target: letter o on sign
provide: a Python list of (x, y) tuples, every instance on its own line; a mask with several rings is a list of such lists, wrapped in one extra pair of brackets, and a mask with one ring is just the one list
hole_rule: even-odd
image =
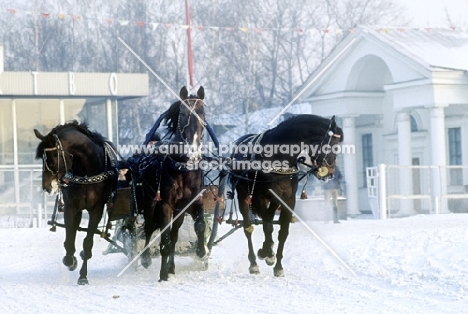
[(111, 73), (109, 79), (109, 87), (111, 95), (115, 95), (117, 94), (118, 84), (117, 77), (115, 73)]

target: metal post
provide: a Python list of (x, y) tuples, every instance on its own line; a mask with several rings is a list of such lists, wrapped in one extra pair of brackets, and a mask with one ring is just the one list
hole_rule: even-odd
[(12, 119), (13, 125), (12, 123), (13, 133), (13, 155), (14, 177), (14, 191), (16, 207), (16, 213), (19, 214), (20, 212), (20, 188), (19, 171), (18, 145), (17, 122), (16, 101), (14, 98), (12, 101)]
[(38, 204), (37, 213), (37, 228), (42, 228), (42, 217), (43, 213), (42, 208), (42, 204)]
[(379, 199), (380, 219), (386, 219), (387, 217), (387, 202), (386, 193), (387, 195), (386, 188), (386, 165), (384, 164), (379, 164), (378, 168), (379, 168)]

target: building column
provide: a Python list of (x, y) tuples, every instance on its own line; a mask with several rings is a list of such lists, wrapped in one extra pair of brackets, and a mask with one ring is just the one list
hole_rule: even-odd
[(107, 137), (109, 140), (109, 141), (113, 142), (113, 132), (112, 113), (112, 101), (109, 97), (106, 101), (106, 108), (107, 126)]
[(431, 165), (436, 166), (433, 171), (432, 194), (438, 197), (440, 201), (440, 212), (443, 213), (448, 212), (447, 202), (446, 199), (441, 199), (441, 196), (447, 194), (447, 179), (446, 158), (446, 153), (447, 149), (446, 142), (445, 120), (444, 107), (439, 106), (430, 108), (430, 121)]
[[(344, 162), (344, 175), (346, 182), (347, 211), (347, 216), (355, 216), (361, 213), (359, 209), (358, 202), (358, 191), (357, 168), (357, 162), (355, 153), (349, 153), (347, 154), (343, 154)], [(343, 123), (343, 130), (344, 138), (343, 145), (352, 145), (356, 146), (356, 141), (355, 116), (349, 116), (342, 119)]]
[(64, 99), (60, 99), (59, 104), (59, 123), (63, 125), (64, 123), (65, 125), (65, 108)]
[[(404, 110), (397, 113), (398, 152), (398, 163), (400, 167), (398, 172), (399, 176), (399, 195), (413, 195), (413, 184), (412, 167), (411, 169), (412, 162), (411, 128), (410, 118), (410, 114)], [(414, 210), (414, 199), (400, 199), (400, 209), (399, 214), (406, 216), (416, 214)]]

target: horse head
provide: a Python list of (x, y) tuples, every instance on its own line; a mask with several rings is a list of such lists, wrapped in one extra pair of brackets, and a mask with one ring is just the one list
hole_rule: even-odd
[(57, 134), (51, 132), (44, 136), (36, 129), (33, 130), (37, 138), (41, 141), (38, 146), (36, 152), (36, 157), (37, 159), (41, 158), (43, 162), (42, 184), (43, 190), (47, 191), (49, 194), (58, 192), (59, 184), (62, 178), (71, 167), (72, 163), (73, 155), (67, 152)]
[(326, 181), (333, 178), (333, 176), (335, 169), (337, 153), (341, 152), (339, 148), (340, 148), (339, 143), (343, 141), (343, 133), (341, 128), (336, 125), (335, 116), (330, 119), (330, 123), (325, 135), (320, 145), (320, 152), (313, 161), (313, 164), (315, 167), (312, 173), (320, 180)]
[(205, 127), (204, 96), (204, 88), (200, 87), (197, 92), (197, 95), (189, 95), (185, 85), (180, 91), (180, 99), (182, 100), (180, 103), (177, 127), (175, 135), (175, 141), (180, 141), (189, 146), (188, 158), (193, 160), (201, 158), (202, 133)]

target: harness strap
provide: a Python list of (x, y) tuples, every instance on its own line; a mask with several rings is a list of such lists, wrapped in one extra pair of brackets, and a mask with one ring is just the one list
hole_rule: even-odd
[(112, 169), (96, 175), (88, 177), (89, 176), (77, 176), (73, 175), (70, 171), (66, 172), (62, 179), (62, 181), (66, 184), (70, 183), (83, 184), (93, 184), (102, 182), (109, 179), (114, 178), (118, 176), (118, 173), (116, 169)]

